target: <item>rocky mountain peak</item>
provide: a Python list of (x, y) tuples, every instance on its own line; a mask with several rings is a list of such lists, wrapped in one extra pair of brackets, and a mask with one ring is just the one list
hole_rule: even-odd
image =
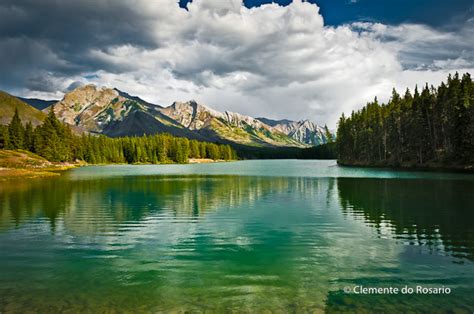
[(245, 125), (251, 126), (251, 127), (259, 129), (263, 128), (271, 131), (272, 127), (255, 118), (237, 113), (228, 111), (225, 111), (223, 117), (224, 120), (233, 125), (241, 127), (245, 127)]
[(161, 112), (169, 117), (173, 119), (185, 127), (191, 130), (198, 130), (208, 125), (211, 119), (218, 117), (222, 117), (222, 113), (214, 110), (202, 104), (200, 104), (193, 100), (185, 102), (175, 102), (170, 106), (162, 109)]
[(129, 112), (135, 110), (141, 106), (139, 102), (121, 96), (119, 91), (115, 89), (99, 87), (90, 84), (79, 87), (64, 95), (63, 99), (54, 105), (55, 112), (62, 121), (69, 124), (82, 127), (92, 132), (100, 132), (102, 126), (112, 121), (123, 119)]
[(300, 127), (304, 127), (314, 131), (318, 130), (318, 128), (320, 128), (317, 124), (307, 119), (303, 120), (301, 120), (299, 121), (299, 125)]
[(96, 103), (100, 105), (111, 101), (115, 98), (119, 96), (119, 94), (117, 90), (106, 88), (98, 88), (97, 86), (90, 84), (75, 89), (70, 92), (65, 94), (63, 98), (57, 105), (64, 105), (76, 111), (80, 111), (84, 109), (89, 105)]
[(281, 120), (273, 120), (265, 118), (259, 118), (257, 119), (271, 126), (275, 129), (289, 136), (299, 142), (304, 143), (308, 145), (318, 145), (323, 144), (327, 142), (323, 129), (315, 123), (307, 119), (303, 119), (298, 121), (294, 121), (285, 119)]

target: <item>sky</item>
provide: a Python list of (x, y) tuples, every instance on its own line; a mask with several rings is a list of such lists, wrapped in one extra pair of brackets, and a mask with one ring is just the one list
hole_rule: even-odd
[(195, 100), (217, 110), (227, 110), (257, 117), (300, 120), (307, 119), (335, 128), (339, 116), (360, 108), (377, 96), (380, 101), (387, 101), (394, 87), (400, 91), (427, 83), (437, 86), (450, 72), (474, 72), (474, 1), (406, 0), (281, 0), (277, 1), (257, 0), (62, 0), (1, 0), (0, 5), (0, 89), (19, 96), (58, 100), (68, 91), (85, 84), (117, 88), (156, 104), (167, 106), (176, 101)]

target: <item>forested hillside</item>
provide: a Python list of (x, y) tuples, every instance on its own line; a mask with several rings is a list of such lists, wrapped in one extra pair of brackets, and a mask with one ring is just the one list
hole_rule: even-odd
[(412, 94), (408, 89), (402, 97), (394, 90), (390, 101), (386, 104), (379, 104), (376, 99), (357, 112), (352, 112), (350, 117), (342, 116), (339, 121), (337, 135), (338, 163), (345, 165), (385, 166), (404, 167), (451, 168), (472, 169), (474, 164), (474, 84), (469, 73), (464, 74), (461, 79), (457, 73), (451, 76), (437, 88), (425, 85), (420, 92), (417, 87)]
[(42, 124), (35, 128), (29, 122), (23, 126), (17, 110), (8, 126), (0, 126), (0, 148), (9, 149), (24, 149), (35, 153), (51, 161), (71, 161), (80, 160), (95, 164), (100, 163), (167, 163), (171, 162), (182, 163), (187, 163), (189, 158), (204, 158), (228, 160), (237, 158), (235, 151), (228, 145), (220, 145), (177, 137), (167, 134), (163, 134), (139, 137), (130, 137), (110, 138), (103, 136), (84, 135), (80, 136), (74, 135), (68, 126), (60, 123), (52, 109)]

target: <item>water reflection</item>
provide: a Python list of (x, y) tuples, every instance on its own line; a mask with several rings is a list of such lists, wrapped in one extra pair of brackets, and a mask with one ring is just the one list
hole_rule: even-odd
[[(465, 182), (418, 180), (235, 176), (210, 175), (116, 176), (110, 177), (79, 178), (65, 177), (0, 185), (0, 270), (0, 311), (12, 305), (15, 311), (34, 310), (42, 312), (55, 312), (65, 310), (98, 312), (111, 309), (149, 311), (252, 311), (266, 309), (285, 312), (323, 311), (325, 307), (336, 310), (348, 297), (340, 294), (341, 287), (354, 283), (397, 284), (418, 280), (457, 285), (457, 304), (471, 302), (472, 275), (465, 275), (471, 268), (473, 247), (472, 210), (469, 195), (474, 183)], [(409, 249), (416, 246), (430, 248), (432, 254), (412, 253)], [(452, 263), (452, 256), (467, 262), (463, 265)], [(382, 312), (387, 304), (379, 304)]]
[[(316, 180), (309, 178), (278, 178), (223, 176), (157, 176), (137, 177), (130, 176), (104, 179), (80, 180), (57, 179), (25, 182), (18, 186), (2, 186), (0, 197), (1, 222), (0, 249), (6, 258), (0, 261), (0, 268), (6, 271), (0, 277), (0, 293), (8, 305), (29, 309), (56, 311), (63, 308), (65, 302), (90, 309), (95, 307), (133, 309), (144, 305), (146, 311), (190, 310), (275, 309), (299, 308), (321, 310), (328, 287), (328, 270), (341, 256), (341, 252), (330, 250), (339, 234), (347, 238), (345, 229), (333, 229), (340, 217), (340, 212), (328, 209), (338, 202), (331, 194), (334, 179)], [(365, 257), (343, 250), (357, 264), (362, 263)], [(54, 296), (54, 302), (45, 303), (46, 296)], [(342, 240), (336, 246), (346, 246)]]
[(325, 195), (318, 207), (327, 207), (336, 184), (341, 209), (347, 217), (363, 221), (375, 229), (380, 237), (394, 238), (405, 244), (425, 246), (434, 253), (447, 254), (460, 258), (474, 259), (474, 203), (472, 199), (474, 181), (432, 180), (416, 180), (343, 178), (322, 180), (308, 178), (217, 176), (165, 176), (135, 177), (131, 176), (104, 179), (84, 180), (53, 179), (27, 181), (0, 185), (0, 230), (5, 230), (40, 217), (48, 218), (53, 233), (58, 219), (62, 220), (66, 229), (75, 234), (88, 236), (111, 233), (118, 230), (131, 231), (139, 222), (158, 215), (162, 219), (198, 219), (217, 210), (230, 210), (244, 203), (249, 207), (266, 200), (267, 195), (286, 193), (303, 196)]
[(229, 176), (159, 176), (137, 177), (130, 176), (104, 179), (85, 180), (51, 179), (25, 181), (12, 184), (0, 184), (0, 228), (7, 229), (39, 217), (47, 217), (53, 231), (58, 218), (64, 219), (66, 225), (74, 226), (71, 230), (85, 235), (107, 230), (124, 222), (138, 222), (151, 215), (159, 214), (175, 218), (199, 218), (218, 209), (228, 209), (236, 207), (245, 202), (251, 205), (265, 199), (266, 195), (278, 192), (310, 193), (320, 185), (321, 181), (301, 178), (289, 180), (281, 177), (274, 178)]
[(440, 254), (449, 254), (457, 258), (474, 260), (474, 203), (473, 198), (474, 185), (473, 181), (426, 180), (369, 179), (339, 178), (337, 182), (338, 191), (343, 211), (347, 215), (363, 221), (377, 230), (380, 237), (392, 237), (405, 244), (425, 246), (433, 253)]

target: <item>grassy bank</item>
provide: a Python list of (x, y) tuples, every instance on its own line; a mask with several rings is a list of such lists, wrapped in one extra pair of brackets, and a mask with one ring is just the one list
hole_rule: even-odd
[(59, 175), (59, 172), (79, 166), (82, 164), (78, 163), (50, 162), (42, 157), (30, 152), (22, 150), (0, 150), (0, 181), (18, 178), (33, 178), (55, 176)]
[[(22, 150), (0, 150), (0, 181), (4, 181), (17, 178), (36, 178), (43, 177), (58, 176), (60, 172), (66, 170), (80, 166), (87, 165), (87, 163), (83, 162), (72, 163), (66, 162), (51, 162), (42, 157), (28, 151)], [(224, 162), (226, 160), (215, 160), (208, 158), (190, 158), (188, 162), (191, 164), (202, 163)], [(139, 164), (152, 164), (150, 163), (136, 163)], [(111, 163), (103, 163), (107, 165)]]

